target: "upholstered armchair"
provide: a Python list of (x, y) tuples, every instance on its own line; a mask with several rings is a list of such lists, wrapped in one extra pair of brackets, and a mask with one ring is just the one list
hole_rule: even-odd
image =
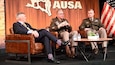
[[(42, 43), (35, 43), (34, 36), (30, 34), (30, 35), (15, 34), (13, 34), (12, 27), (10, 30), (11, 34), (10, 35), (6, 35), (6, 40), (5, 38), (6, 45), (5, 43), (6, 53), (9, 54), (15, 54), (16, 58), (19, 58), (16, 56), (21, 55), (23, 55), (27, 57), (28, 61), (29, 62), (23, 62), (25, 63), (29, 63), (30, 65), (31, 61), (31, 55), (39, 54), (43, 52), (44, 46), (43, 47)], [(7, 62), (10, 61), (16, 62), (15, 61), (17, 62), (18, 61), (14, 60), (10, 60), (8, 59), (6, 60)], [(51, 33), (55, 35), (57, 34), (53, 33)], [(20, 62), (19, 60), (18, 62), (23, 63), (21, 62), (23, 61)], [(55, 46), (58, 47), (58, 45)]]

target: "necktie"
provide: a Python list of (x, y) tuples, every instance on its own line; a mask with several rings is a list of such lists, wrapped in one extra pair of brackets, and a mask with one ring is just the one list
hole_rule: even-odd
[(29, 30), (32, 30), (28, 27), (27, 26), (27, 25), (25, 23), (21, 24)]

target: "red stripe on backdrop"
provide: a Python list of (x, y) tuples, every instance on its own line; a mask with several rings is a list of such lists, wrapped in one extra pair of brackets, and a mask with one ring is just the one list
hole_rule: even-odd
[(103, 7), (101, 19), (102, 23), (104, 23), (106, 17), (109, 11), (108, 12), (109, 8), (108, 10), (109, 6), (105, 1), (104, 5), (104, 9)]
[(106, 23), (105, 28), (107, 28), (113, 16), (113, 11), (112, 13), (111, 9), (109, 9), (109, 14), (107, 16), (109, 17), (107, 21), (107, 25)]
[(108, 34), (113, 33), (115, 32), (113, 31), (112, 33), (112, 29), (115, 29), (113, 28), (115, 24), (115, 10), (113, 9), (112, 8), (112, 13), (110, 21), (108, 24), (108, 28), (106, 29), (111, 28), (108, 30)]

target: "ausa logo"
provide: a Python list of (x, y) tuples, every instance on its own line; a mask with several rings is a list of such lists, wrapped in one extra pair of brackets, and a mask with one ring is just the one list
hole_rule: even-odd
[[(28, 2), (26, 6), (29, 7), (31, 7), (35, 9), (40, 9), (42, 11), (46, 13), (50, 16), (52, 15), (51, 12), (50, 8), (51, 10), (51, 1), (49, 0), (30, 0), (31, 2), (31, 4), (29, 3)], [(52, 8), (55, 9), (56, 8), (61, 9), (59, 8), (63, 9), (67, 9), (65, 8), (72, 9), (82, 9), (82, 7), (80, 1), (74, 1), (76, 2), (72, 1), (62, 1), (54, 0), (54, 2)], [(41, 2), (45, 3), (45, 8), (42, 8), (39, 3)], [(35, 4), (36, 4), (36, 5), (35, 6)]]
[[(41, 9), (40, 10), (46, 13), (50, 16), (51, 16), (51, 10), (50, 12), (51, 5), (51, 1), (49, 0), (31, 0), (31, 5), (30, 3), (26, 3), (28, 4), (25, 6), (30, 7), (37, 9)], [(45, 8), (42, 8), (39, 4), (40, 2), (44, 2), (45, 4)], [(37, 4), (37, 6), (34, 5)]]

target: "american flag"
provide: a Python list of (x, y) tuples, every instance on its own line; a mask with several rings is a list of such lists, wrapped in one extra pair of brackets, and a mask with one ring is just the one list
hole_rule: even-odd
[(104, 5), (102, 10), (101, 19), (102, 24), (104, 25), (106, 30), (107, 30), (107, 35), (111, 37), (114, 33), (115, 36), (115, 1), (113, 0), (106, 0), (106, 2), (104, 2)]

